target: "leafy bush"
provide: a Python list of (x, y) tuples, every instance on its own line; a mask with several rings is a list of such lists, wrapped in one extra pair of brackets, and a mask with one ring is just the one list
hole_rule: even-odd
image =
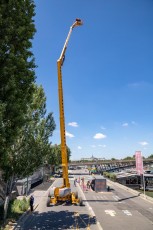
[(25, 212), (29, 207), (29, 199), (28, 202), (24, 196), (23, 200), (21, 200), (19, 206), (21, 211)]
[(12, 201), (9, 203), (8, 212), (8, 218), (15, 218), (15, 219), (20, 215), (27, 210), (28, 210), (29, 206), (29, 200), (28, 200), (25, 198), (24, 198), (21, 200), (16, 199)]
[(110, 178), (112, 181), (116, 181), (116, 175), (112, 173), (110, 173)]
[(12, 206), (10, 208), (12, 213), (20, 213), (21, 212), (20, 207), (20, 203), (21, 201), (17, 199), (13, 200), (15, 201), (10, 202), (10, 206)]
[(113, 181), (116, 181), (116, 174), (107, 172), (104, 172), (103, 175), (108, 178), (109, 178)]

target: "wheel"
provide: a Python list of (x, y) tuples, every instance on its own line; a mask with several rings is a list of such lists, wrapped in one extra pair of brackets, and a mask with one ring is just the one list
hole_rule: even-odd
[(48, 208), (50, 205), (50, 197), (48, 197), (47, 200), (47, 204), (46, 204)]
[(83, 201), (81, 197), (79, 199), (79, 205), (82, 206), (83, 206)]
[(75, 192), (75, 199), (78, 199), (78, 192)]

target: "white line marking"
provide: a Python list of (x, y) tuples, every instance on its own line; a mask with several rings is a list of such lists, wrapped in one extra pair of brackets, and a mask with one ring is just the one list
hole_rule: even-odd
[(117, 214), (116, 213), (114, 210), (105, 210), (105, 213), (108, 214), (113, 217)]
[(95, 196), (93, 196), (93, 199), (96, 201), (94, 202), (98, 202), (98, 198)]
[[(86, 206), (87, 206), (90, 212), (91, 216), (96, 217), (96, 216), (93, 210), (89, 204), (90, 203), (86, 202)], [(85, 196), (82, 190), (79, 185), (76, 186), (79, 188), (82, 198), (82, 199), (87, 201)], [(99, 230), (103, 230), (103, 229), (99, 221), (97, 221), (97, 226)]]
[(132, 216), (131, 212), (130, 212), (127, 210), (122, 210), (124, 214), (129, 215), (127, 216)]
[(114, 195), (112, 196), (114, 200), (118, 201), (120, 198), (117, 196)]

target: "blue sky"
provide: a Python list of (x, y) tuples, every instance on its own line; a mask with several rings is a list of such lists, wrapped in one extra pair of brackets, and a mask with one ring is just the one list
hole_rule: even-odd
[(81, 18), (85, 22), (83, 26), (74, 28), (67, 48), (65, 61), (62, 69), (63, 79), (64, 101), (66, 136), (66, 141), (71, 150), (72, 155), (71, 160), (77, 160), (83, 157), (91, 157), (92, 154), (96, 157), (109, 159), (114, 158), (118, 159), (134, 155), (135, 151), (140, 150), (145, 157), (153, 153), (153, 0), (79, 0), (75, 1), (71, 0), (35, 0), (36, 8), (35, 22), (37, 31), (33, 41), (33, 52), (38, 66), (36, 70), (37, 83), (43, 85), (47, 100), (47, 111), (52, 112), (56, 123), (56, 128), (51, 139), (52, 144), (60, 144), (58, 92), (57, 71), (57, 60), (60, 55), (70, 27), (76, 18)]

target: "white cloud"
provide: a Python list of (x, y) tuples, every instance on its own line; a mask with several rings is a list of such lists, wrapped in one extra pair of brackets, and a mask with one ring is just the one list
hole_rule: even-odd
[(103, 133), (98, 133), (96, 134), (95, 134), (93, 138), (96, 139), (102, 139), (106, 138), (106, 135), (102, 134)]
[(82, 147), (80, 146), (78, 146), (78, 149), (82, 149)]
[(91, 145), (92, 149), (93, 148), (97, 147), (95, 145)]
[(101, 145), (101, 144), (97, 146), (105, 148), (106, 147), (105, 143), (104, 145)]
[(123, 123), (122, 125), (123, 127), (127, 127), (128, 125), (128, 123)]
[(78, 127), (78, 126), (77, 122), (69, 122), (68, 125), (74, 127)]
[(138, 143), (143, 146), (149, 145), (148, 144), (148, 142), (144, 141)]
[(66, 136), (70, 138), (73, 138), (74, 136), (74, 135), (66, 131)]

